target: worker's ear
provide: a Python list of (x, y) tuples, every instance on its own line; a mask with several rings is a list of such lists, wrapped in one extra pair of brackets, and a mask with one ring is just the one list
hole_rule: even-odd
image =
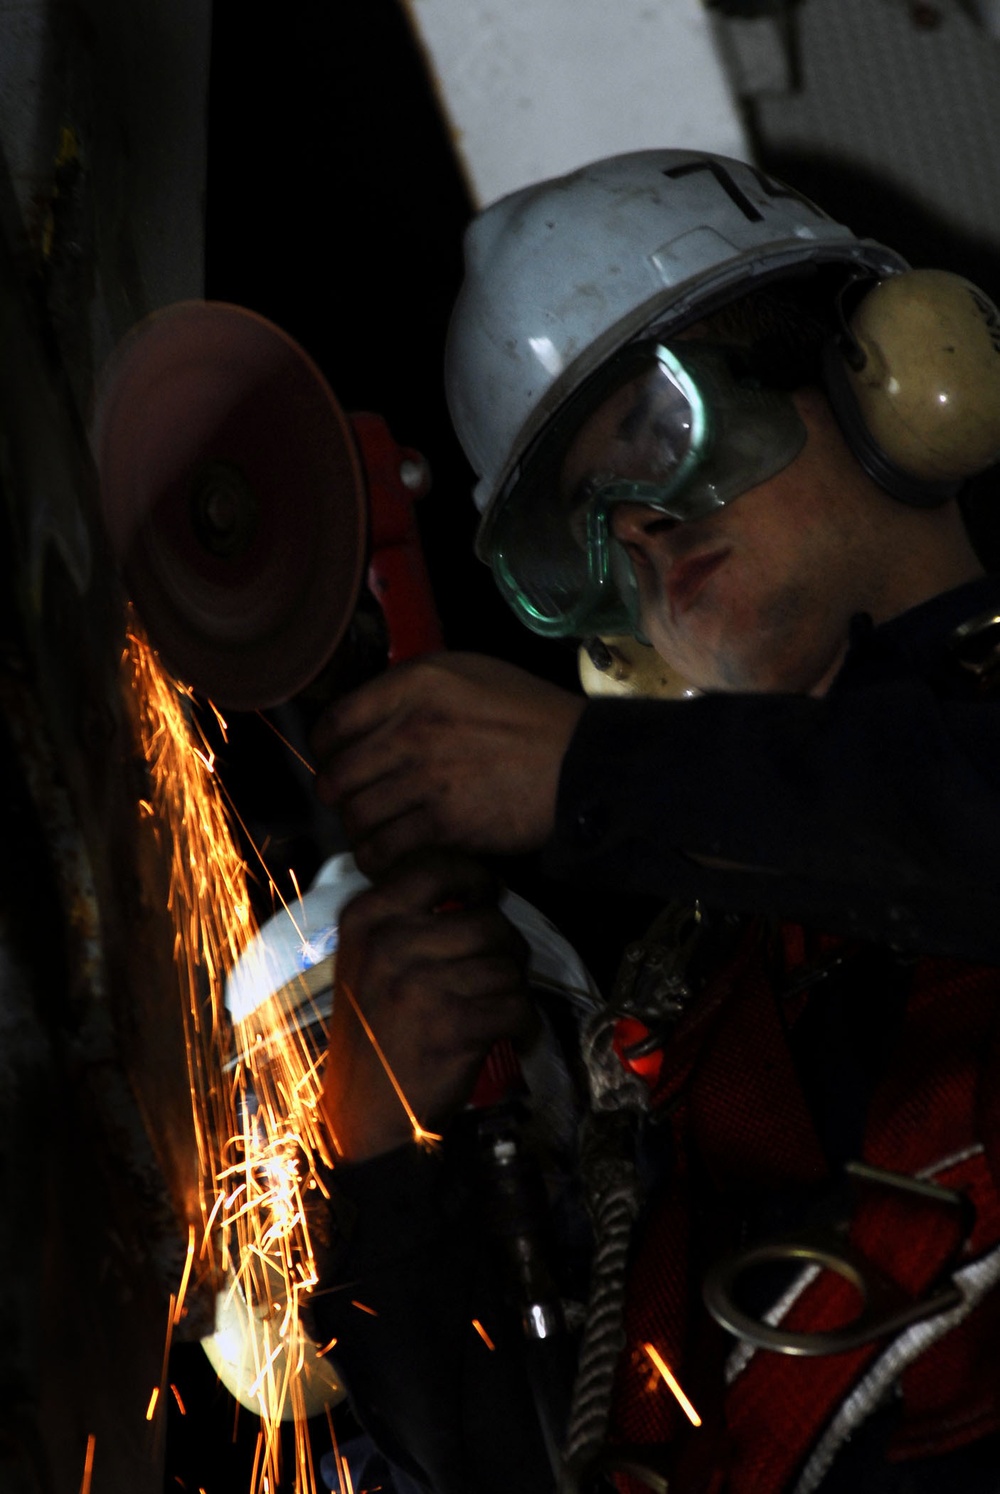
[(990, 299), (968, 280), (943, 270), (909, 270), (877, 282), (858, 297), (867, 281), (849, 283), (841, 297), (841, 329), (827, 350), (825, 369), (828, 397), (849, 443), (868, 473), (897, 499), (917, 507), (934, 507), (956, 496), (964, 481), (1000, 461), (1000, 315)]

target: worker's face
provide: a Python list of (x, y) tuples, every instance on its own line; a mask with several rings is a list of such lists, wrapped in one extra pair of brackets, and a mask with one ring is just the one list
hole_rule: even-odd
[[(890, 499), (865, 475), (846, 446), (822, 393), (806, 389), (794, 397), (809, 436), (799, 456), (781, 471), (704, 518), (681, 523), (641, 504), (617, 503), (611, 510), (612, 533), (628, 552), (637, 579), (642, 629), (659, 654), (692, 685), (704, 689), (806, 692), (824, 689), (843, 658), (851, 617), (861, 609), (879, 613), (888, 556), (886, 523)], [(588, 464), (588, 439), (606, 440), (606, 433), (584, 431), (570, 453), (569, 463)]]

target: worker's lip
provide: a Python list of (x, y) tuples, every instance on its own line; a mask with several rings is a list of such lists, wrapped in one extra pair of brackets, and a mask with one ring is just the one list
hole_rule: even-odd
[(667, 586), (672, 612), (676, 618), (689, 609), (709, 579), (731, 553), (727, 547), (719, 550), (685, 558), (677, 561), (671, 566), (667, 579)]

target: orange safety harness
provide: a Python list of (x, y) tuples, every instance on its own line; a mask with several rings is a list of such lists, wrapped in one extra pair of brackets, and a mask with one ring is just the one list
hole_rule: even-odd
[[(901, 1459), (945, 1453), (1000, 1428), (1000, 1275), (1000, 970), (951, 959), (923, 957), (912, 963), (894, 1037), (865, 1101), (859, 1174), (850, 1184), (824, 1151), (794, 1057), (794, 1031), (812, 1002), (826, 1000), (824, 982), (783, 1001), (780, 993), (806, 962), (806, 935), (795, 925), (782, 929), (777, 979), (772, 945), (756, 925), (692, 1003), (663, 1048), (631, 1063), (651, 1087), (652, 1113), (669, 1138), (670, 1162), (635, 1245), (612, 1421), (612, 1441), (658, 1472), (661, 1482), (617, 1474), (622, 1494), (643, 1494), (668, 1482), (671, 1494), (806, 1494), (818, 1486), (842, 1443), (889, 1394), (901, 1398), (901, 1413), (887, 1456)], [(804, 1264), (781, 1299), (758, 1315), (739, 1308), (733, 1284), (740, 1271), (769, 1253), (791, 1259), (805, 1242)], [(756, 1240), (746, 1224), (756, 1200), (808, 1199), (793, 1226)], [(734, 1321), (759, 1323), (758, 1338), (828, 1349), (805, 1357), (732, 1337), (715, 1319), (728, 1293)], [(695, 1428), (650, 1358), (650, 1344), (673, 1372), (702, 1419)], [(844, 1326), (858, 1320), (858, 1281), (871, 1293), (858, 1344)], [(840, 944), (842, 981), (865, 953)], [(711, 1315), (699, 1289), (707, 1274), (714, 1284), (716, 1316)], [(626, 1055), (637, 1031), (627, 1018), (618, 1047)], [(840, 1265), (817, 1270), (829, 1245)]]

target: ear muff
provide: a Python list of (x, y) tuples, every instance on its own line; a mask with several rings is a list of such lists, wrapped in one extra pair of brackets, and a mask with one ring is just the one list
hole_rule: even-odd
[(917, 507), (934, 507), (957, 495), (965, 481), (1000, 460), (1000, 314), (986, 295), (964, 278), (943, 270), (909, 270), (875, 283), (845, 321), (842, 334), (828, 350), (825, 369), (829, 399), (853, 451), (871, 476), (895, 497)]

